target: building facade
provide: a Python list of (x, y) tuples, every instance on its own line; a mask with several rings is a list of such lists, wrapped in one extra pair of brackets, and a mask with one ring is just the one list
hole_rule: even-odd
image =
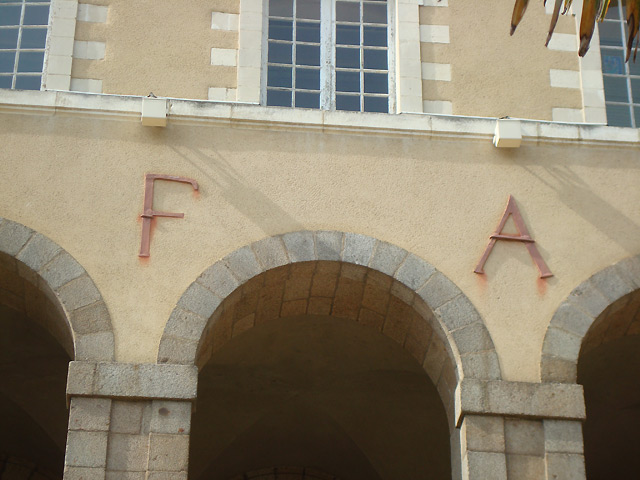
[(635, 477), (640, 468), (640, 187), (640, 77), (637, 65), (619, 61), (626, 47), (621, 5), (614, 1), (585, 58), (577, 57), (579, 1), (560, 20), (548, 49), (543, 46), (552, 6), (532, 5), (513, 38), (508, 35), (512, 1), (472, 2), (457, 0), (85, 0), (0, 0), (0, 480), (269, 480), (338, 479), (570, 480)]

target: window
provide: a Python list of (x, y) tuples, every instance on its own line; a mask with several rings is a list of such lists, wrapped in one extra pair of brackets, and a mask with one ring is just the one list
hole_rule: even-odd
[(36, 90), (40, 90), (49, 15), (50, 1), (19, 0), (10, 1), (0, 0), (0, 88), (6, 88)]
[(622, 0), (611, 0), (607, 15), (599, 27), (602, 61), (602, 65), (608, 125), (640, 128), (640, 62), (634, 63), (632, 58), (627, 64), (625, 61), (628, 32)]
[(375, 112), (388, 112), (392, 110), (390, 90), (390, 8), (387, 0), (269, 0), (266, 34), (267, 45), (266, 68), (263, 77), (263, 92), (266, 105)]

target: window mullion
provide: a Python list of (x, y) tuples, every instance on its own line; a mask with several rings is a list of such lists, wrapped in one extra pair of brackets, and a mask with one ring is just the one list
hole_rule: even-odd
[(322, 0), (321, 7), (321, 34), (320, 61), (321, 65), (320, 76), (320, 108), (324, 110), (329, 110), (333, 108), (335, 103), (334, 86), (334, 60), (335, 52), (333, 39), (334, 35), (334, 9), (335, 2), (332, 0)]

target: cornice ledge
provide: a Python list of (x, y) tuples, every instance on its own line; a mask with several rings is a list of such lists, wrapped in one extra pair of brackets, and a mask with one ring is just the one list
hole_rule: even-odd
[[(225, 124), (256, 128), (286, 130), (310, 130), (334, 133), (368, 134), (373, 133), (394, 136), (422, 136), (492, 140), (497, 118), (407, 113), (399, 114), (384, 114), (278, 108), (246, 103), (179, 99), (169, 98), (168, 122), (178, 124)], [(28, 91), (0, 90), (0, 112), (49, 115), (64, 114), (115, 118), (132, 121), (139, 121), (143, 96), (95, 94), (61, 91)], [(630, 148), (640, 148), (640, 129), (636, 129), (584, 124), (572, 124), (522, 119), (523, 144), (554, 143), (588, 145), (594, 144)]]

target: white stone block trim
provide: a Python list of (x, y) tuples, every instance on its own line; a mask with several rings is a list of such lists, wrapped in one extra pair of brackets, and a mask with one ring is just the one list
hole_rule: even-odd
[(425, 100), (423, 103), (423, 107), (424, 113), (443, 114), (453, 115), (452, 102), (450, 101), (442, 101)]
[(233, 88), (216, 87), (212, 87), (208, 89), (208, 100), (223, 101), (229, 101), (233, 102), (236, 101), (237, 95), (237, 89)]
[(424, 80), (447, 81), (451, 81), (451, 64), (431, 63), (422, 62), (422, 79)]
[(99, 60), (104, 59), (105, 55), (106, 47), (106, 42), (82, 41), (74, 41), (73, 56), (75, 58), (93, 60)]
[(441, 7), (449, 7), (448, 0), (421, 0), (421, 4), (424, 6)]
[(449, 26), (443, 25), (420, 25), (420, 41), (424, 43), (437, 43), (446, 44), (450, 43)]
[(573, 34), (554, 33), (550, 42), (548, 46), (549, 49), (558, 51), (577, 52), (578, 48), (578, 42), (577, 35)]
[(237, 85), (237, 101), (259, 103), (261, 91), (262, 56), (263, 32), (263, 0), (240, 0), (239, 29), (237, 64), (238, 68)]
[(583, 111), (582, 109), (562, 108), (552, 108), (552, 121), (575, 123), (580, 123), (584, 122)]
[(239, 14), (233, 14), (217, 12), (212, 12), (212, 16), (211, 29), (215, 30), (234, 31), (238, 31), (239, 23)]
[(581, 88), (580, 72), (571, 70), (550, 69), (550, 83), (551, 87), (566, 88), (578, 89)]
[[(601, 57), (599, 33), (599, 29), (596, 28), (593, 35), (590, 48), (585, 56), (579, 59), (584, 116), (584, 121), (588, 123), (596, 123), (607, 124)], [(578, 28), (578, 24), (576, 20), (576, 28)]]
[(98, 93), (102, 93), (102, 88), (103, 80), (91, 79), (71, 78), (70, 86), (70, 90), (78, 92)]
[(395, 22), (392, 27), (395, 33), (395, 52), (394, 56), (396, 68), (395, 74), (396, 94), (396, 101), (395, 112), (400, 113), (422, 113), (422, 84), (420, 62), (420, 45), (419, 4), (415, 2), (397, 0)]
[(102, 6), (87, 4), (78, 4), (78, 13), (77, 20), (79, 21), (97, 23), (106, 23), (108, 14), (108, 6)]
[(51, 7), (49, 30), (45, 52), (42, 82), (42, 88), (46, 90), (70, 90), (71, 70), (78, 5), (77, 0), (52, 0)]
[(218, 66), (237, 66), (237, 49), (233, 49), (211, 48), (211, 65)]

